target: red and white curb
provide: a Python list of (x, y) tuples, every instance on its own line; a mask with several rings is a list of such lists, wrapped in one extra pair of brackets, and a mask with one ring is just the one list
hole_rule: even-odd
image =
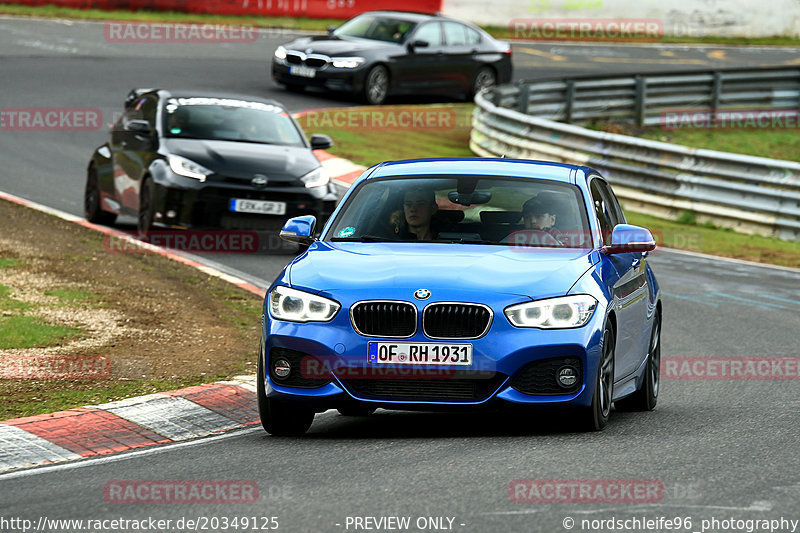
[[(259, 423), (254, 376), (240, 376), (229, 382), (219, 382), (127, 399), (115, 402), (29, 417), (0, 421), (0, 472), (112, 454), (134, 449), (213, 435)], [(265, 291), (244, 280), (198, 262), (173, 251), (141, 241), (122, 231), (91, 223), (80, 217), (0, 191), (0, 198), (116, 238), (192, 267), (264, 298)], [(366, 168), (321, 150), (315, 150), (315, 154), (337, 185), (347, 189)]]
[(0, 421), (0, 472), (122, 452), (133, 449), (203, 437), (259, 423), (254, 376), (241, 376), (228, 381), (202, 385), (99, 405), (79, 408), (43, 415)]

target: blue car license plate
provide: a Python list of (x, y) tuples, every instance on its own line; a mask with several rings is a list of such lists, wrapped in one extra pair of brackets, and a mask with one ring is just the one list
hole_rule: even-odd
[(368, 343), (367, 363), (380, 364), (438, 365), (467, 366), (472, 365), (472, 344), (464, 343), (445, 344), (440, 343), (377, 342), (373, 341)]

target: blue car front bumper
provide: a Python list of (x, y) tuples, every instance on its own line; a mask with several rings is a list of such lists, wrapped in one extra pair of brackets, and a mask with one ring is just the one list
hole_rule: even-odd
[[(358, 334), (351, 323), (349, 307), (353, 302), (341, 302), (342, 308), (329, 323), (296, 323), (272, 319), (267, 311), (263, 326), (262, 349), (265, 386), (268, 396), (308, 404), (320, 411), (356, 401), (378, 407), (401, 409), (427, 409), (468, 407), (552, 406), (590, 406), (597, 377), (605, 319), (605, 308), (599, 305), (589, 322), (581, 328), (545, 330), (513, 327), (506, 318), (502, 310), (510, 304), (526, 301), (524, 297), (509, 295), (507, 299), (491, 304), (493, 319), (488, 332), (478, 339), (445, 341), (428, 338), (419, 327), (416, 334), (400, 342), (419, 343), (472, 344), (473, 362), (469, 367), (369, 364), (367, 360), (369, 342), (393, 342), (399, 339), (369, 337)], [(567, 389), (555, 387), (555, 373), (565, 365), (578, 366), (579, 382)], [(291, 360), (292, 372), (289, 377), (279, 378), (271, 371), (270, 363), (278, 357)], [(416, 302), (420, 316), (425, 305), (433, 302)]]

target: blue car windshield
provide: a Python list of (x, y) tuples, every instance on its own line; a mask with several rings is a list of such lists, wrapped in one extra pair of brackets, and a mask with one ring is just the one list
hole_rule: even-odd
[(471, 176), (445, 177), (425, 177), (382, 178), (364, 181), (354, 190), (323, 239), (331, 241), (378, 242), (382, 241), (456, 243), (535, 247), (592, 248), (592, 237), (581, 192), (576, 186), (555, 181), (526, 178)]
[(345, 38), (356, 38), (374, 40), (397, 43), (402, 43), (416, 25), (414, 22), (408, 20), (372, 15), (360, 15), (346, 22), (336, 29), (333, 33), (336, 37)]
[(270, 104), (233, 99), (199, 98), (172, 98), (167, 101), (164, 110), (164, 130), (167, 137), (230, 141), (281, 145), (304, 146), (300, 132), (284, 109)]

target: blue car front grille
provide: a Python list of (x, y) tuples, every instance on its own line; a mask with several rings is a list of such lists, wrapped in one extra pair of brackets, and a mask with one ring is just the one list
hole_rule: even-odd
[(356, 332), (366, 336), (400, 338), (412, 337), (417, 330), (417, 314), (416, 307), (408, 302), (388, 301), (368, 301), (355, 304), (351, 310), (351, 319)]
[(469, 379), (460, 378), (408, 379), (399, 378), (395, 379), (350, 379), (342, 381), (346, 388), (359, 398), (379, 400), (383, 399), (395, 401), (428, 401), (475, 402), (484, 400), (497, 390), (507, 376), (497, 373), (483, 373), (484, 377)]
[(423, 330), (426, 336), (436, 339), (474, 339), (482, 336), (488, 331), (492, 317), (492, 312), (488, 307), (477, 304), (455, 303), (435, 303), (426, 307), (423, 314)]

